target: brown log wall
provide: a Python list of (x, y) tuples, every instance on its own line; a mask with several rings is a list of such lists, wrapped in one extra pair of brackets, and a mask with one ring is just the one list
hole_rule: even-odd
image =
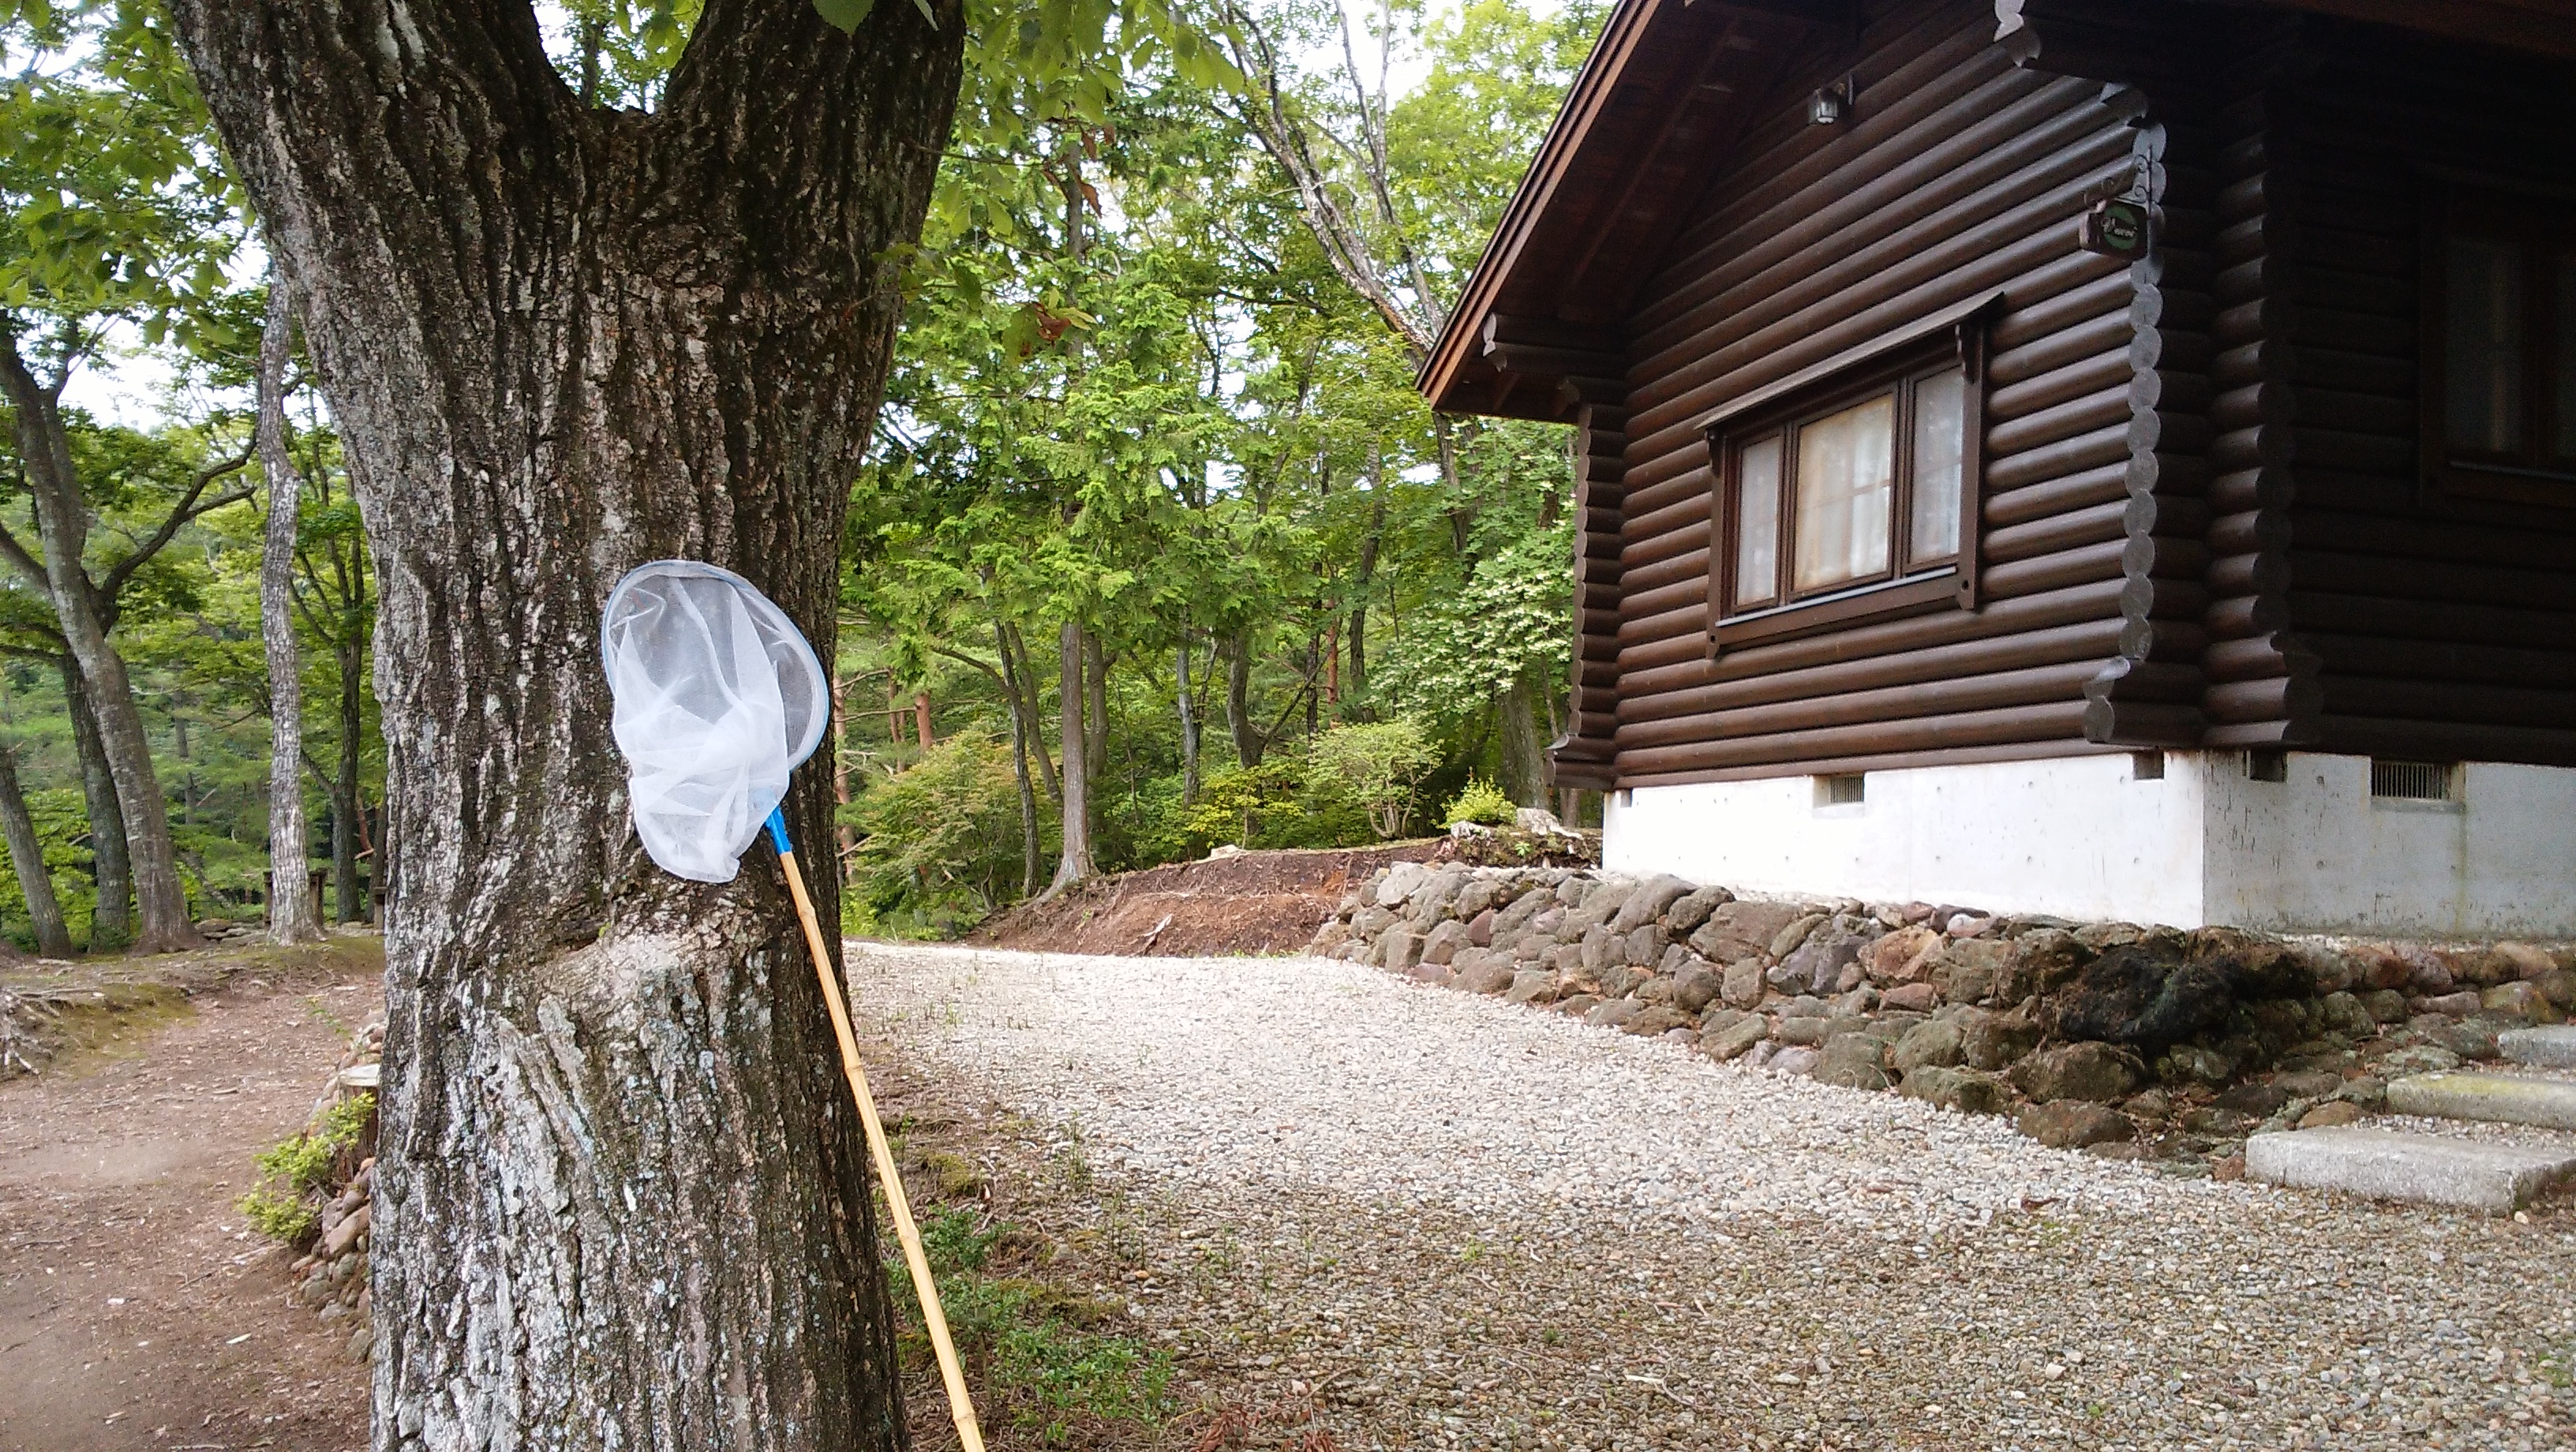
[(2469, 183), (2563, 198), (2576, 169), (2576, 64), (2457, 47), (2355, 25), (2310, 19), (2299, 29), (2305, 65), (2273, 92), (2292, 148), (2283, 203), (2298, 243), (2284, 274), (2278, 333), (2298, 360), (2278, 426), (2294, 477), (2283, 571), (2283, 619), (2318, 662), (2315, 747), (2326, 751), (2576, 765), (2576, 510), (2507, 505), (2449, 495), (2423, 477), (2415, 377), (2425, 329), (2420, 292), (2424, 247), (2447, 185)]
[[(1628, 320), (1630, 368), (1615, 625), (1619, 785), (2087, 751), (2088, 684), (2117, 668), (2120, 739), (2169, 738), (2199, 711), (2201, 461), (2205, 387), (2162, 371), (2164, 317), (2177, 306), (2205, 330), (2206, 298), (2167, 298), (2162, 276), (2075, 248), (2074, 217), (2139, 163), (2164, 185), (2140, 92), (2049, 73), (2046, 60), (1997, 45), (1991, 3), (1902, 5), (1872, 19), (1861, 37), (1855, 122), (1831, 129), (1804, 121), (1805, 82), (1791, 81), (1749, 134), (1732, 139), (1713, 189)], [(1839, 353), (2000, 288), (2006, 303), (1990, 334), (1981, 611), (1948, 610), (1708, 655), (1711, 471), (1701, 421), (1728, 402)]]

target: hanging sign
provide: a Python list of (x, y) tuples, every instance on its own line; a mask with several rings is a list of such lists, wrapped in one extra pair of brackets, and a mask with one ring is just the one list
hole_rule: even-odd
[(2138, 202), (2115, 198), (2096, 202), (2082, 215), (2079, 225), (2079, 246), (2084, 251), (2126, 259), (2135, 259), (2146, 255), (2151, 235), (2148, 210)]

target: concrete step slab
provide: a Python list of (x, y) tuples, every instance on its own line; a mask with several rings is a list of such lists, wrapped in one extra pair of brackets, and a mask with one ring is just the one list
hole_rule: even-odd
[(2388, 1085), (2387, 1108), (2394, 1113), (2576, 1130), (2576, 1082), (2495, 1073), (2449, 1072), (2417, 1075), (2395, 1080)]
[(2246, 1140), (2247, 1177), (2266, 1183), (2507, 1214), (2523, 1207), (2546, 1190), (2576, 1174), (2576, 1151), (2553, 1151), (2352, 1126), (2261, 1134)]
[(2576, 1068), (2576, 1025), (2553, 1026), (2510, 1030), (2498, 1035), (2498, 1050), (2508, 1060), (2535, 1067), (2552, 1068)]

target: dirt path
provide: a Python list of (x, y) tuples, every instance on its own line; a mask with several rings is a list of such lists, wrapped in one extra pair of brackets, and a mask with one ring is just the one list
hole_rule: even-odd
[(60, 1061), (41, 1078), (0, 1083), (0, 1448), (9, 1452), (269, 1448), (285, 1452), (333, 1452), (366, 1444), (368, 1373), (337, 1354), (346, 1337), (288, 1298), (287, 1256), (248, 1230), (233, 1203), (245, 1190), (253, 1155), (303, 1124), (327, 1068), (354, 1028), (379, 1015), (380, 981), (356, 954), (255, 965), (200, 993), (166, 1027)]

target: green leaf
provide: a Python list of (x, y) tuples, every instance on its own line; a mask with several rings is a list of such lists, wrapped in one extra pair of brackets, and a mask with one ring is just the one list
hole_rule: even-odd
[[(813, 0), (815, 10), (826, 22), (846, 33), (854, 31), (872, 11), (874, 0)], [(926, 3), (915, 1), (922, 4), (925, 17), (929, 14)]]

